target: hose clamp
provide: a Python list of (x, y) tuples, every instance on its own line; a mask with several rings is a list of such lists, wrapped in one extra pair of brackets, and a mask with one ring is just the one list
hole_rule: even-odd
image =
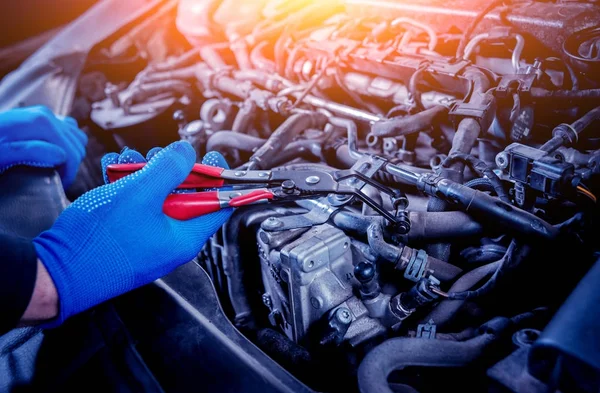
[(418, 250), (417, 252), (413, 252), (406, 268), (404, 272), (404, 277), (414, 282), (417, 282), (424, 276), (427, 265), (427, 260), (428, 254), (423, 250)]

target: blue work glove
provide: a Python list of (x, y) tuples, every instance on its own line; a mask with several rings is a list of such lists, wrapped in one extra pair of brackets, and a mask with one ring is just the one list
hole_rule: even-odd
[[(195, 162), (195, 151), (189, 143), (180, 141), (172, 144), (156, 153), (143, 169), (112, 183), (91, 190), (72, 203), (61, 215), (51, 229), (34, 239), (34, 245), (39, 258), (47, 269), (58, 291), (60, 310), (58, 318), (46, 326), (56, 326), (69, 317), (104, 301), (151, 282), (194, 258), (208, 239), (218, 230), (231, 215), (232, 208), (185, 221), (179, 221), (165, 215), (162, 210), (163, 201), (189, 174)], [(127, 150), (120, 156), (112, 154), (103, 159), (103, 165), (112, 162), (134, 162), (134, 156), (139, 160), (144, 158), (135, 151)], [(223, 158), (217, 153), (208, 153), (202, 163), (226, 166)]]
[(78, 168), (85, 155), (85, 149), (88, 139), (84, 132), (79, 129), (76, 121), (72, 117), (58, 118), (47, 107), (37, 106), (25, 108), (16, 109), (0, 113), (0, 173), (13, 166), (20, 165), (51, 168), (56, 166), (66, 189), (74, 181)]

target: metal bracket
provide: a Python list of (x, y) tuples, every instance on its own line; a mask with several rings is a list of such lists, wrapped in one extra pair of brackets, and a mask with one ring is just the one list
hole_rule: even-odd
[(537, 76), (534, 72), (529, 74), (522, 74), (506, 75), (502, 76), (494, 92), (494, 95), (499, 98), (505, 98), (514, 92), (520, 93), (520, 95), (529, 94)]
[(416, 338), (431, 339), (435, 339), (436, 337), (436, 332), (437, 328), (433, 320), (431, 319), (425, 324), (419, 324), (417, 328)]

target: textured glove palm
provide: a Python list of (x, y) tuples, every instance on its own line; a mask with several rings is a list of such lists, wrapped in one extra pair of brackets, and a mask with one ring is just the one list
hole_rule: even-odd
[(16, 109), (0, 113), (0, 172), (17, 165), (40, 167), (57, 168), (65, 188), (69, 186), (75, 178), (79, 166), (85, 154), (85, 147), (88, 140), (86, 135), (79, 129), (75, 120), (69, 117), (62, 119), (57, 118), (48, 108), (41, 106)]
[[(230, 217), (231, 209), (186, 221), (179, 221), (166, 216), (162, 210), (163, 201), (189, 174), (195, 161), (195, 150), (186, 142), (175, 142), (157, 153), (143, 169), (116, 182), (95, 189), (83, 195), (66, 209), (51, 229), (34, 239), (34, 244), (39, 257), (46, 267), (56, 286), (60, 301), (60, 314), (56, 322), (60, 323), (66, 318), (111, 298), (160, 278), (180, 265), (193, 259), (207, 240)], [(204, 162), (216, 163), (215, 155), (206, 156)]]

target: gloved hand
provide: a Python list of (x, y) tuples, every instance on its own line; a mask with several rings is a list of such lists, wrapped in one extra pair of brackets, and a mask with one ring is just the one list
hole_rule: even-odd
[[(61, 215), (51, 229), (34, 239), (34, 246), (40, 259), (48, 271), (58, 291), (60, 308), (59, 317), (48, 326), (59, 324), (71, 315), (78, 313), (104, 301), (155, 280), (194, 258), (208, 239), (216, 232), (231, 215), (232, 208), (186, 221), (179, 221), (165, 215), (162, 210), (163, 201), (189, 174), (195, 162), (195, 151), (188, 142), (176, 142), (157, 152), (143, 169), (113, 183), (99, 187), (86, 193), (69, 206)], [(103, 166), (113, 162), (134, 162), (144, 159), (136, 151), (128, 150), (121, 155), (111, 154), (103, 158)], [(227, 166), (219, 153), (208, 153), (202, 163), (217, 166)]]
[(53, 114), (47, 107), (35, 106), (36, 107), (20, 108), (0, 113), (0, 172), (17, 165), (22, 165), (38, 167), (57, 167), (65, 189), (73, 182), (79, 166), (85, 154), (85, 147), (89, 138), (78, 127), (77, 123), (73, 118), (67, 117), (60, 119)]

